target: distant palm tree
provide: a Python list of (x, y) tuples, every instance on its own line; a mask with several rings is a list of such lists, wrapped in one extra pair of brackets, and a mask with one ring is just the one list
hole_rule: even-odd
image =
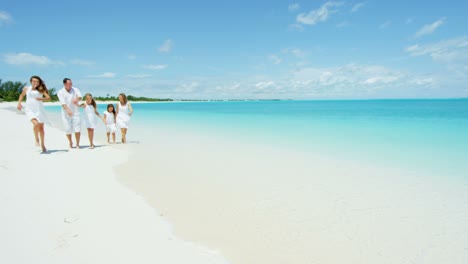
[(52, 101), (57, 101), (58, 99), (58, 97), (56, 93), (56, 88), (49, 88), (49, 94), (51, 98)]

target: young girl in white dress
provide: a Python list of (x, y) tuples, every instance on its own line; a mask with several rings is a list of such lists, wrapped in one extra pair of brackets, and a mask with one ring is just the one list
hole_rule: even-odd
[(30, 79), (31, 86), (27, 86), (23, 88), (22, 92), (19, 97), (17, 109), (21, 111), (23, 109), (22, 102), (26, 95), (26, 101), (25, 114), (28, 120), (33, 123), (33, 128), (35, 140), (37, 146), (41, 146), (43, 152), (47, 151), (44, 141), (45, 133), (44, 128), (44, 124), (47, 120), (44, 107), (43, 102), (51, 99), (47, 88), (45, 84), (42, 79), (38, 76), (32, 76)]
[(94, 130), (96, 126), (96, 116), (97, 116), (101, 119), (102, 119), (100, 114), (98, 113), (97, 109), (97, 105), (94, 99), (90, 93), (85, 94), (85, 103), (81, 104), (81, 107), (83, 107), (85, 112), (85, 119), (84, 117), (86, 127), (87, 127), (89, 141), (90, 143), (90, 149), (94, 149), (95, 147), (94, 143), (93, 142), (94, 134)]
[(107, 139), (109, 144), (110, 142), (110, 134), (112, 134), (113, 143), (115, 144), (115, 134), (116, 130), (115, 119), (116, 112), (112, 103), (107, 105), (107, 109), (104, 113), (104, 117), (103, 120), (106, 125)]
[(117, 114), (116, 121), (117, 127), (121, 129), (122, 141), (122, 143), (126, 143), (126, 137), (127, 131), (130, 121), (130, 116), (132, 115), (133, 111), (131, 104), (127, 101), (127, 97), (124, 93), (120, 93), (122, 94), (119, 94), (119, 101), (117, 104)]

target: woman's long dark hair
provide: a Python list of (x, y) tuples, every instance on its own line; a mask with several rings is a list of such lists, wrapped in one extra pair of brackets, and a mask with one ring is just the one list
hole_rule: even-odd
[(48, 90), (46, 85), (42, 79), (38, 76), (35, 75), (30, 78), (30, 84), (32, 81), (32, 79), (37, 79), (39, 82), (39, 86), (37, 88), (38, 92), (42, 94), (48, 94)]

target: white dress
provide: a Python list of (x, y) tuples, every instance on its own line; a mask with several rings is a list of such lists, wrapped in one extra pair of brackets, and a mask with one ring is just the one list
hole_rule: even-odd
[(43, 96), (39, 91), (35, 90), (34, 91), (30, 85), (28, 88), (27, 86), (26, 97), (26, 101), (25, 114), (28, 120), (36, 119), (39, 123), (44, 123), (48, 121), (45, 113), (45, 109), (42, 101), (37, 100), (37, 98), (42, 98)]
[(116, 124), (118, 128), (129, 128), (130, 118), (128, 106), (128, 102), (124, 107), (119, 101), (118, 104), (118, 112), (116, 120)]
[(93, 105), (89, 105), (85, 103), (86, 107), (84, 108), (85, 116), (85, 124), (87, 128), (92, 128), (93, 130), (96, 126), (96, 116), (95, 109)]

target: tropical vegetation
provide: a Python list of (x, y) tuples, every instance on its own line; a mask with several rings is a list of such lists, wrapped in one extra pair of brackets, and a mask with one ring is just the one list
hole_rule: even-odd
[[(17, 101), (22, 91), (23, 87), (28, 84), (17, 81), (15, 82), (12, 81), (2, 82), (2, 79), (0, 79), (0, 101)], [(172, 99), (149, 98), (147, 97), (139, 97), (128, 95), (127, 98), (130, 101), (149, 101), (153, 102), (162, 101), (172, 101)], [(98, 96), (94, 96), (95, 100), (104, 101), (117, 101), (119, 96), (109, 96), (109, 93), (106, 97)], [(49, 93), (51, 97), (51, 101), (58, 101), (57, 92), (56, 88), (49, 88)]]

